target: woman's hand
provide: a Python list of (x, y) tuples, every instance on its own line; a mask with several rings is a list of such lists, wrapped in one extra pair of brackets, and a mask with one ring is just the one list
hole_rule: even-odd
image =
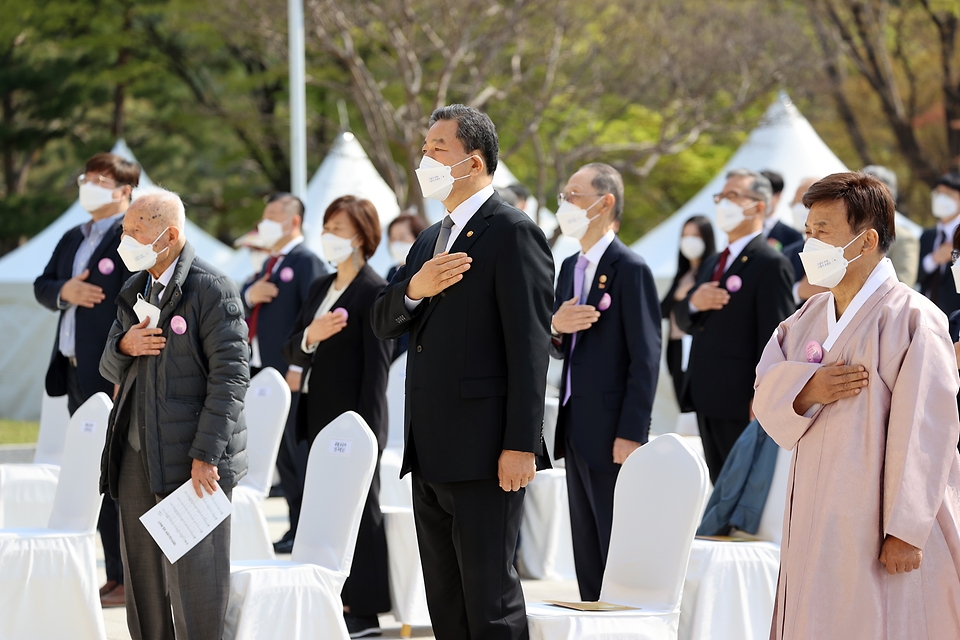
[(329, 312), (311, 321), (306, 333), (308, 346), (312, 346), (315, 344), (325, 340), (338, 333), (348, 324), (344, 314)]

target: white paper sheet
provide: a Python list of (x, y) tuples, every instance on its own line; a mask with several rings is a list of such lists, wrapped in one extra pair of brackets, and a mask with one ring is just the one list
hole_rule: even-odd
[(197, 497), (191, 481), (189, 480), (139, 518), (171, 563), (174, 563), (206, 537), (218, 525), (232, 512), (232, 504), (221, 488), (212, 495), (203, 490), (204, 498)]

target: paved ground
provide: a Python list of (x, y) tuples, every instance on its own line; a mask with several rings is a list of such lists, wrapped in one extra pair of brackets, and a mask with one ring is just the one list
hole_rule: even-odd
[[(579, 600), (576, 581), (523, 581), (523, 588), (527, 602), (535, 602), (547, 598), (565, 600)], [(265, 503), (265, 511), (273, 539), (279, 539), (287, 529), (286, 503), (281, 498), (268, 498)], [(103, 610), (107, 636), (109, 640), (131, 640), (126, 625), (125, 610), (123, 607)], [(390, 615), (381, 615), (380, 619), (384, 638), (399, 638), (400, 624)], [(97, 535), (98, 555), (98, 571), (100, 575), (100, 584), (105, 583), (105, 577), (102, 548)], [(413, 638), (434, 638), (430, 628), (413, 628)]]

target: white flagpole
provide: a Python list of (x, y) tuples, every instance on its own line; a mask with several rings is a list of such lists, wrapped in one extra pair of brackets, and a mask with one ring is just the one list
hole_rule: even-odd
[(307, 192), (306, 141), (305, 55), (304, 34), (304, 17), (302, 0), (288, 0), (289, 64), (290, 133), (291, 192), (305, 202)]

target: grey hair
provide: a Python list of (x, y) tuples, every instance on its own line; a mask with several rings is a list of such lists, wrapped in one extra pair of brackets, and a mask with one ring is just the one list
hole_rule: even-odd
[(586, 165), (582, 168), (594, 170), (594, 175), (591, 184), (598, 194), (611, 194), (615, 197), (614, 210), (614, 219), (619, 222), (621, 220), (624, 207), (624, 184), (621, 174), (615, 168), (608, 164), (599, 162)]
[(488, 175), (493, 175), (498, 165), (499, 144), (496, 128), (489, 116), (475, 108), (459, 104), (454, 104), (438, 108), (432, 113), (429, 122), (431, 128), (438, 120), (451, 120), (456, 121), (458, 126), (456, 136), (463, 146), (465, 152), (480, 150)]
[(749, 189), (752, 196), (765, 203), (766, 209), (769, 209), (772, 196), (772, 186), (768, 178), (757, 172), (742, 168), (740, 169), (733, 169), (726, 174), (726, 179), (730, 179), (736, 177), (744, 177), (752, 179)]
[(898, 200), (898, 179), (896, 173), (887, 167), (880, 165), (868, 165), (862, 169), (862, 172), (872, 176), (879, 180), (887, 186), (895, 202)]

